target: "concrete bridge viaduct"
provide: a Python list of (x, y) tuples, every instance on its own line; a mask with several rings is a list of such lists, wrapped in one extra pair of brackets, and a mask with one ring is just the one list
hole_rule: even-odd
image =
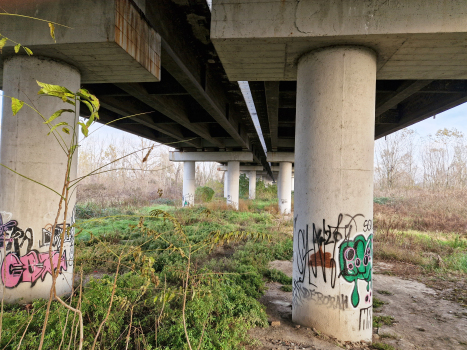
[[(0, 56), (0, 79), (5, 95), (27, 100), (47, 115), (64, 106), (37, 96), (35, 80), (62, 85), (76, 91), (81, 86), (96, 94), (101, 103), (100, 115), (103, 122), (115, 121), (111, 126), (177, 148), (171, 160), (185, 162), (184, 197), (194, 191), (194, 161), (218, 161), (228, 168), (226, 199), (235, 206), (238, 201), (238, 175), (243, 167), (262, 167), (270, 177), (279, 166), (279, 196), (282, 211), (290, 210), (290, 183), (293, 162), (295, 176), (293, 310), (293, 320), (343, 340), (372, 340), (372, 236), (373, 148), (374, 140), (467, 101), (467, 2), (455, 0), (260, 0), (214, 0), (212, 14), (205, 0), (25, 0), (16, 2), (0, 0), (3, 11), (45, 19), (67, 25), (56, 29), (57, 44), (53, 42), (44, 23), (24, 18), (0, 16), (0, 33), (30, 48), (35, 54), (31, 57), (16, 53), (8, 42)], [(3, 245), (12, 240), (12, 227), (23, 233), (23, 244), (2, 257), (2, 269), (3, 299), (8, 302), (49, 296), (51, 277), (47, 273), (40, 279), (23, 268), (31, 258), (40, 259), (51, 243), (47, 239), (57, 200), (46, 191), (2, 168), (0, 172), (0, 208)], [(61, 189), (60, 173), (65, 165), (63, 154), (45, 137), (47, 130), (40, 119), (25, 109), (13, 118), (9, 103), (4, 103), (0, 161), (16, 171), (56, 189)], [(73, 236), (66, 241), (66, 259), (56, 256), (63, 272), (57, 290), (60, 295), (69, 292), (73, 265)], [(261, 147), (260, 138), (236, 81), (249, 81), (266, 148)], [(128, 119), (121, 117), (148, 112)], [(186, 196), (186, 203), (191, 205), (191, 196)], [(71, 213), (67, 219), (72, 224), (74, 218)], [(71, 170), (76, 175), (76, 161)]]

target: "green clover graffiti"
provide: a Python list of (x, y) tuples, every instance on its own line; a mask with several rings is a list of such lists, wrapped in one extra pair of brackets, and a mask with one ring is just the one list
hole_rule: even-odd
[(349, 283), (355, 283), (351, 297), (351, 302), (354, 308), (359, 304), (360, 298), (357, 284), (358, 280), (365, 280), (367, 283), (367, 291), (370, 291), (370, 284), (372, 281), (372, 267), (373, 245), (373, 235), (371, 234), (367, 239), (362, 235), (358, 235), (352, 240), (345, 241), (341, 244), (339, 252), (340, 269), (341, 271), (340, 275)]

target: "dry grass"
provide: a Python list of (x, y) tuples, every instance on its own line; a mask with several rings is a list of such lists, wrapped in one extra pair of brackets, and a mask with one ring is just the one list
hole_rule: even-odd
[(440, 191), (416, 190), (387, 193), (377, 193), (376, 197), (388, 199), (387, 204), (381, 204), (375, 203), (374, 210), (375, 227), (388, 228), (402, 230), (412, 230), (451, 233), (456, 233), (467, 238), (467, 191), (460, 190)]

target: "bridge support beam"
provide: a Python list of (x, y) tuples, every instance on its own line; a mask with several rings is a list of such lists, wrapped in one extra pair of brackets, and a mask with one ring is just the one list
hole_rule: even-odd
[(182, 206), (184, 207), (189, 206), (193, 206), (194, 204), (195, 193), (196, 189), (195, 177), (196, 161), (185, 161), (184, 164), (183, 187), (183, 193)]
[[(59, 202), (59, 196), (51, 190), (20, 176), (5, 168), (0, 166), (0, 212), (2, 223), (1, 241), (2, 240), (0, 296), (5, 302), (14, 302), (20, 300), (25, 303), (37, 298), (49, 298), (52, 283), (51, 268), (49, 260), (49, 247), (52, 243), (53, 264), (60, 271), (56, 283), (56, 292), (60, 296), (70, 293), (73, 281), (74, 229), (64, 233), (62, 256), (59, 254), (60, 244), (55, 239), (51, 243), (51, 230), (56, 218)], [(47, 186), (57, 192), (62, 193), (67, 165), (67, 156), (53, 136), (48, 134), (50, 130), (40, 115), (25, 105), (15, 116), (12, 115), (11, 100), (4, 97), (1, 133), (1, 146), (0, 163), (27, 177)], [(57, 98), (38, 95), (39, 87), (36, 81), (63, 86), (74, 92), (80, 88), (80, 74), (78, 70), (66, 64), (44, 58), (21, 56), (15, 56), (4, 61), (3, 80), (4, 95), (14, 97), (24, 101), (33, 106), (47, 118), (60, 109), (69, 109), (73, 107)], [(74, 192), (70, 198), (66, 220), (68, 226), (74, 222), (74, 208), (76, 197)], [(66, 112), (52, 124), (65, 121), (71, 126), (76, 125), (75, 114)], [(77, 151), (71, 161), (70, 176), (74, 180), (77, 175)], [(64, 217), (63, 207), (58, 221), (60, 226), (55, 229), (54, 236), (60, 236)], [(72, 136), (58, 130), (66, 145), (70, 145)]]
[(294, 229), (293, 306), (293, 322), (310, 327), (344, 341), (372, 341), (372, 270), (373, 166), (376, 72), (376, 56), (374, 52), (362, 47), (339, 46), (313, 51), (301, 57), (298, 63), (296, 137), (295, 145), (297, 189), (295, 193)]
[(287, 215), (291, 213), (291, 191), (292, 169), (292, 162), (281, 162), (280, 167), (278, 183), (278, 200), (279, 210), (281, 214)]
[(254, 200), (256, 197), (256, 170), (253, 170), (249, 172), (249, 198), (250, 200)]
[(228, 175), (227, 198), (227, 204), (232, 206), (234, 209), (238, 210), (239, 204), (239, 187), (240, 165), (240, 161), (228, 161)]

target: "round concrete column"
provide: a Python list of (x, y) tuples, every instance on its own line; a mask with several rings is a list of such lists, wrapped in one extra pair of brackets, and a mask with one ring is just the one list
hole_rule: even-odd
[(254, 200), (256, 197), (256, 171), (254, 170), (249, 172), (249, 199)]
[(292, 175), (291, 184), (291, 191), (294, 192), (294, 184), (295, 180), (294, 182), (295, 178), (294, 180), (294, 175)]
[(279, 210), (281, 214), (286, 214), (286, 215), (291, 213), (291, 190), (292, 168), (292, 162), (280, 162), (278, 188), (278, 192)]
[(224, 174), (224, 198), (227, 198), (228, 194), (228, 171), (225, 171)]
[[(63, 229), (63, 208), (54, 234), (55, 240), (51, 243), (51, 232), (58, 210), (59, 196), (50, 190), (1, 167), (0, 172), (0, 237), (1, 289), (0, 294), (6, 302), (13, 302), (21, 298), (24, 303), (36, 298), (49, 298), (52, 281), (51, 271), (53, 270), (49, 258), (49, 247), (52, 243), (53, 264), (59, 271), (56, 286), (57, 295), (70, 294), (73, 276), (74, 240), (74, 228), (64, 235), (63, 253), (60, 257), (60, 235)], [(67, 165), (67, 156), (53, 136), (47, 135), (50, 130), (39, 115), (25, 105), (16, 116), (12, 115), (11, 100), (5, 97), (3, 104), (3, 115), (1, 127), (1, 145), (0, 162), (19, 173), (62, 193)], [(34, 106), (47, 118), (60, 109), (69, 109), (73, 107), (57, 98), (38, 95), (39, 87), (36, 81), (64, 86), (73, 91), (80, 89), (80, 73), (74, 68), (56, 61), (37, 57), (15, 56), (4, 61), (3, 80), (4, 95), (18, 98)], [(68, 215), (66, 219), (67, 225), (74, 224), (74, 208), (76, 197), (72, 193), (69, 203)], [(74, 113), (64, 113), (57, 122), (66, 121), (70, 125), (76, 125)], [(77, 177), (77, 162), (78, 156), (76, 151), (71, 164), (70, 174), (71, 180)], [(71, 135), (60, 133), (67, 145), (71, 144)]]
[(367, 48), (342, 46), (322, 49), (307, 54), (298, 61), (296, 133), (295, 150), (295, 172), (297, 187), (295, 194), (294, 228), (293, 305), (293, 321), (312, 328), (345, 341), (372, 341), (372, 261), (373, 177), (376, 66), (376, 54)]
[(194, 200), (196, 187), (195, 180), (195, 161), (190, 161), (188, 162), (184, 162), (183, 188), (183, 207), (188, 206), (194, 206)]
[(228, 161), (228, 185), (227, 200), (227, 204), (233, 206), (238, 211), (239, 197), (239, 185), (240, 165), (240, 161)]

